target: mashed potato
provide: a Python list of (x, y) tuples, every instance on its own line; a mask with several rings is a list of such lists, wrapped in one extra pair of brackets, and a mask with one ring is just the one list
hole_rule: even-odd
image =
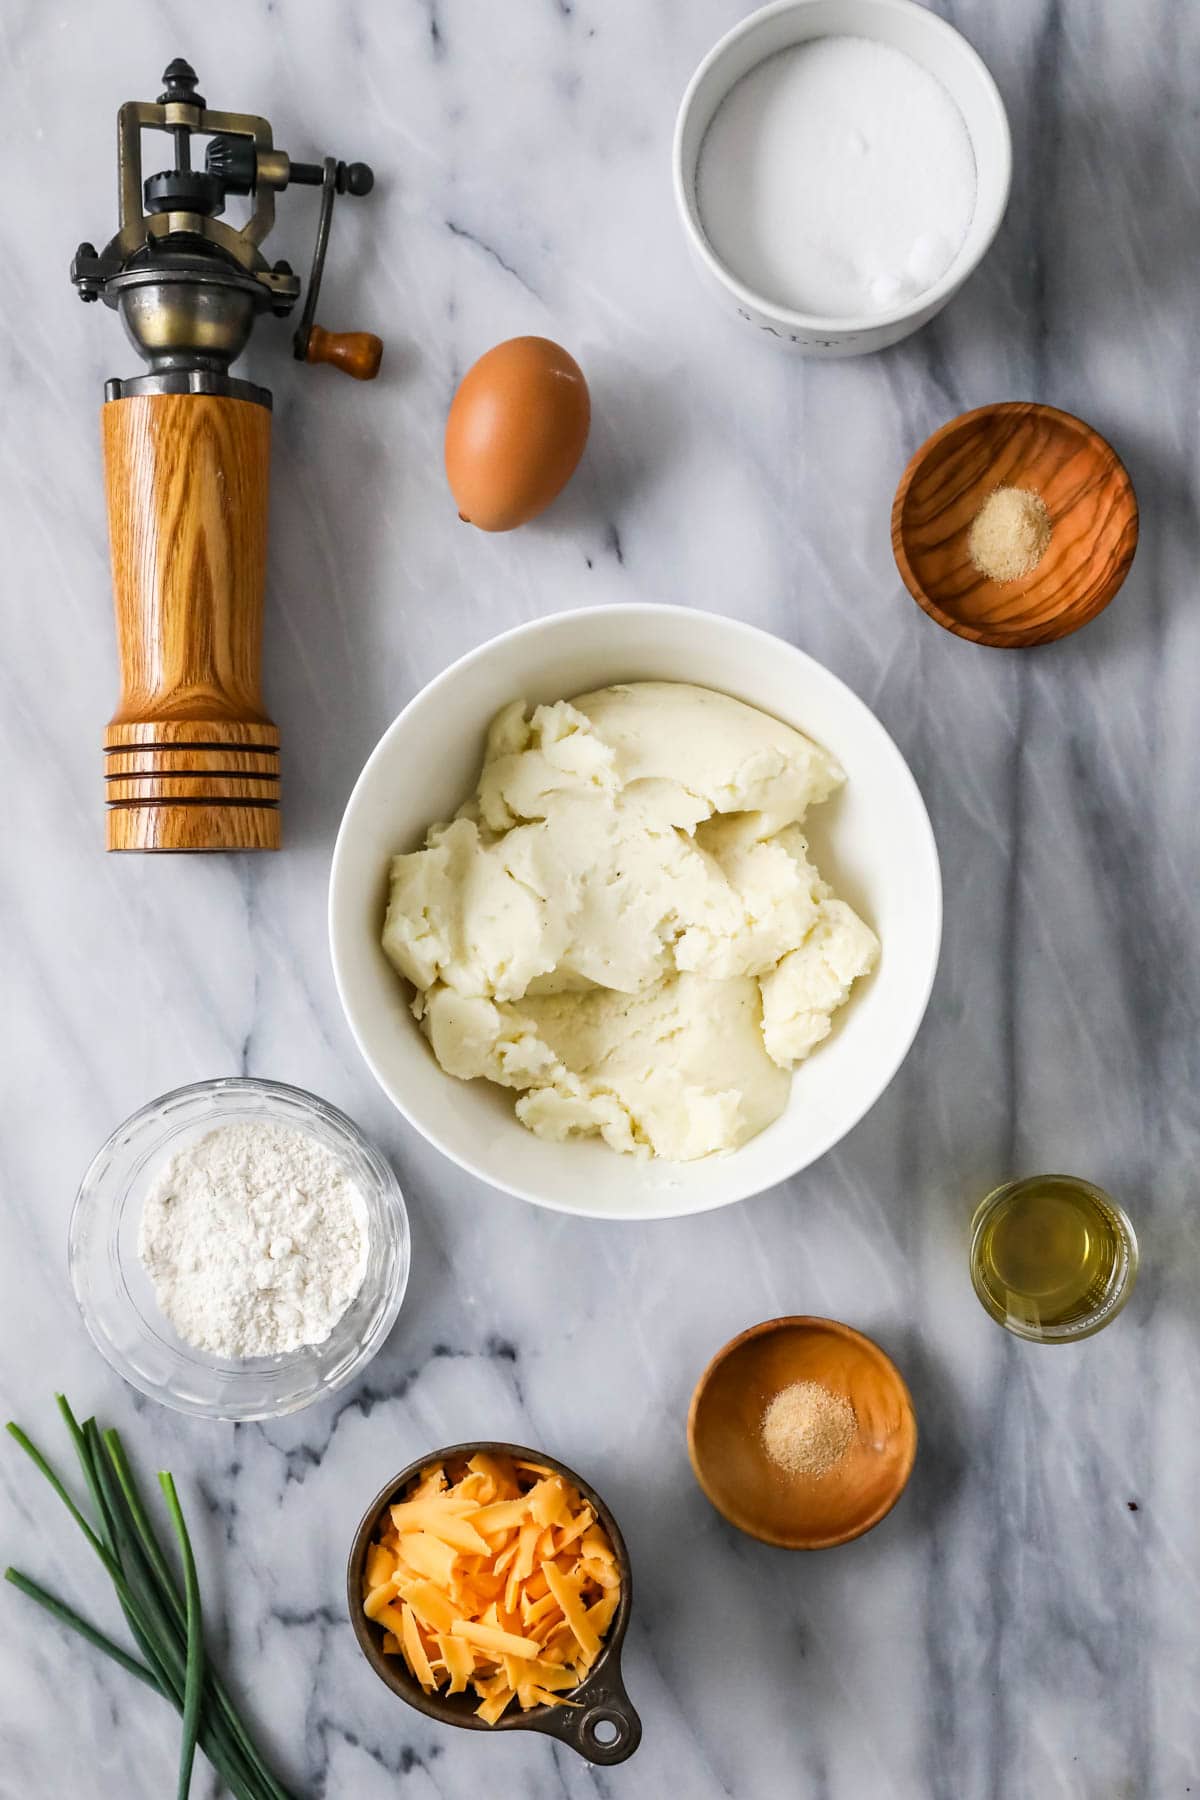
[(518, 1091), (517, 1116), (535, 1133), (550, 1138), (599, 1133), (615, 1150), (684, 1161), (735, 1148), (774, 1120), (787, 1104), (791, 1069), (829, 1033), (831, 1016), (879, 956), (876, 936), (829, 888), (810, 861), (801, 826), (809, 806), (827, 799), (845, 779), (834, 759), (800, 733), (728, 696), (683, 684), (647, 682), (609, 688), (532, 711), (516, 700), (493, 720), (477, 791), (452, 822), (430, 826), (423, 850), (393, 858), (383, 948), (417, 992), (413, 1008), (443, 1069), (463, 1080), (484, 1078)]

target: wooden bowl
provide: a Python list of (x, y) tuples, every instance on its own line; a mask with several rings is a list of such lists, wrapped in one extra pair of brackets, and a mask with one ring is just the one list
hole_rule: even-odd
[[(877, 1524), (894, 1506), (909, 1479), (916, 1453), (917, 1428), (909, 1391), (894, 1364), (876, 1344), (847, 1325), (821, 1318), (795, 1315), (761, 1323), (740, 1334), (717, 1353), (696, 1386), (688, 1417), (688, 1447), (695, 1476), (708, 1498), (730, 1523), (759, 1540), (782, 1548), (809, 1550), (831, 1547), (857, 1538)], [(760, 1437), (764, 1412), (776, 1393), (798, 1381), (814, 1381), (850, 1400), (858, 1420), (858, 1434), (842, 1461), (820, 1478), (788, 1473), (769, 1458)]]
[[(642, 1724), (623, 1686), (620, 1658), (632, 1606), (632, 1570), (629, 1555), (614, 1516), (594, 1489), (572, 1469), (543, 1452), (508, 1443), (479, 1440), (430, 1451), (404, 1469), (382, 1488), (365, 1512), (355, 1534), (347, 1569), (347, 1605), (356, 1637), (372, 1669), (392, 1692), (417, 1710), (440, 1723), (479, 1732), (536, 1731), (552, 1737), (594, 1764), (615, 1765), (631, 1757), (641, 1741)], [(492, 1726), (475, 1715), (476, 1698), (469, 1694), (427, 1693), (410, 1674), (402, 1658), (383, 1654), (383, 1630), (363, 1613), (361, 1583), (366, 1554), (385, 1508), (399, 1499), (428, 1464), (464, 1462), (478, 1452), (539, 1462), (564, 1477), (590, 1502), (614, 1549), (620, 1574), (621, 1590), (618, 1607), (596, 1660), (584, 1683), (566, 1696), (575, 1705), (539, 1706), (524, 1712), (507, 1712)]]
[[(1113, 449), (1093, 428), (1069, 414), (1041, 403), (1009, 402), (980, 408), (956, 417), (931, 436), (911, 458), (897, 489), (891, 517), (894, 555), (906, 587), (927, 614), (957, 636), (992, 647), (1016, 648), (1051, 642), (1072, 633), (1093, 619), (1117, 593), (1132, 563), (1138, 541), (1138, 508), (1130, 477)], [(969, 527), (988, 496), (999, 486), (1027, 487), (1041, 496), (1051, 514), (1052, 536), (1046, 553), (1031, 575), (998, 584), (976, 570), (966, 549)]]

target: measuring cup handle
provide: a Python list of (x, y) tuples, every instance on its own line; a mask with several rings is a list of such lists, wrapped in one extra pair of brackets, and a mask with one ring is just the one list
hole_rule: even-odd
[(634, 1754), (641, 1740), (643, 1725), (624, 1688), (619, 1668), (608, 1668), (593, 1682), (586, 1683), (579, 1693), (579, 1704), (547, 1708), (544, 1718), (538, 1719), (536, 1728), (557, 1739), (592, 1764), (607, 1766), (622, 1763)]

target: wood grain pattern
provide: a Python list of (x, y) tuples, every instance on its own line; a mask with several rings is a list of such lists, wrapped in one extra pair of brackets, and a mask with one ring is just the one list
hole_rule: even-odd
[(186, 745), (147, 745), (106, 751), (105, 759), (106, 781), (118, 776), (196, 773), (242, 773), (259, 778), (278, 777), (278, 753), (272, 748)]
[(333, 333), (315, 324), (310, 327), (305, 357), (309, 364), (329, 364), (358, 380), (372, 380), (378, 375), (383, 351), (383, 341), (375, 334), (364, 332)]
[[(106, 730), (106, 749), (203, 746), (205, 741), (197, 729), (197, 721), (186, 718), (178, 720), (157, 718), (144, 721), (111, 721)], [(268, 720), (259, 722), (222, 719), (220, 723), (220, 743), (248, 748), (258, 747), (278, 753), (279, 730)]]
[[(269, 474), (270, 412), (253, 402), (209, 395), (144, 395), (108, 402), (101, 413), (121, 687), (118, 707), (106, 731), (109, 849), (208, 850), (278, 848), (278, 731), (262, 707), (260, 678)], [(232, 750), (244, 760), (232, 765), (220, 758)]]
[[(907, 1387), (893, 1363), (869, 1338), (836, 1321), (793, 1315), (754, 1326), (723, 1347), (702, 1376), (693, 1395), (688, 1420), (688, 1451), (699, 1484), (715, 1507), (740, 1530), (777, 1547), (805, 1550), (832, 1547), (864, 1534), (890, 1511), (907, 1483), (916, 1454), (916, 1421)], [(820, 1479), (787, 1473), (769, 1458), (761, 1440), (762, 1415), (777, 1393), (797, 1381), (814, 1381), (849, 1399), (858, 1419), (858, 1435), (843, 1460)]]
[[(1111, 601), (1127, 575), (1138, 543), (1138, 508), (1130, 478), (1112, 447), (1091, 427), (1066, 412), (1036, 403), (1010, 402), (976, 409), (951, 421), (926, 441), (910, 460), (896, 492), (892, 515), (892, 547), (905, 586), (928, 615), (960, 637), (993, 647), (1020, 648), (1053, 641), (1083, 627)], [(1051, 514), (1052, 536), (1045, 555), (1031, 575), (1001, 584), (986, 578), (971, 563), (966, 543), (971, 524), (987, 497), (999, 486), (1027, 487), (1041, 496)]]
[(116, 852), (217, 852), (277, 849), (281, 847), (281, 815), (277, 805), (157, 800), (110, 806), (106, 814), (106, 849)]
[(279, 777), (262, 779), (244, 775), (225, 775), (208, 772), (177, 775), (159, 773), (143, 776), (107, 775), (107, 804), (114, 806), (121, 802), (183, 799), (205, 801), (228, 799), (279, 804)]

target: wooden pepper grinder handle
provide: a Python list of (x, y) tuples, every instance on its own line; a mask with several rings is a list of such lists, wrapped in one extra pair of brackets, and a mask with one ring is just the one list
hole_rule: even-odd
[(142, 393), (106, 401), (101, 414), (121, 686), (119, 705), (106, 730), (107, 849), (118, 851), (215, 851), (277, 849), (280, 845), (279, 732), (263, 708), (260, 685), (271, 418), (269, 406), (249, 399), (194, 393)]
[(310, 364), (329, 364), (358, 380), (373, 380), (379, 373), (383, 349), (382, 340), (375, 334), (361, 331), (333, 333), (313, 323), (308, 332), (304, 360)]

